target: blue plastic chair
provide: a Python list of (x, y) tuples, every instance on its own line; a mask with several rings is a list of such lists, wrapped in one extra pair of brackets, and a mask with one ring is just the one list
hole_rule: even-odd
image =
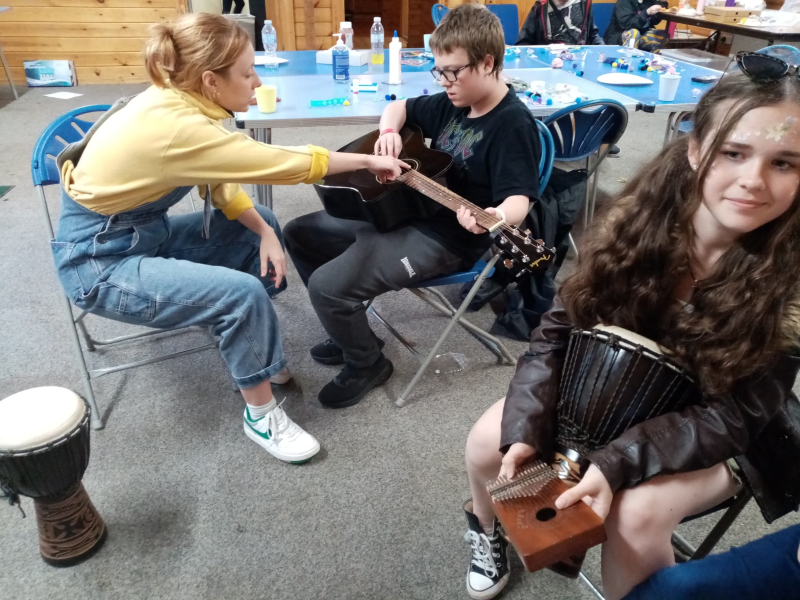
[[(396, 405), (402, 407), (430, 365), (437, 360), (441, 363), (436, 370), (446, 373), (461, 369), (462, 365), (455, 365), (444, 355), (440, 356), (436, 354), (457, 322), (474, 336), (501, 361), (513, 364), (516, 360), (500, 340), (466, 320), (463, 315), (475, 295), (485, 280), (493, 274), (495, 265), (501, 254), (495, 253), (488, 262), (480, 260), (469, 270), (429, 279), (408, 289), (418, 297), (450, 318), (446, 327), (426, 357), (423, 357), (413, 344), (400, 333), (377, 312), (370, 301), (368, 309), (408, 350), (417, 357), (421, 364), (411, 381), (396, 401)], [(539, 165), (539, 189), (540, 195), (547, 186), (553, 168), (555, 147), (548, 127), (542, 121), (537, 121), (542, 153)], [(459, 307), (455, 308), (445, 296), (436, 288), (450, 285), (470, 283), (474, 284)]]
[[(587, 185), (584, 218), (585, 227), (593, 217), (597, 183), (597, 169), (612, 145), (620, 139), (626, 128), (629, 114), (623, 104), (615, 100), (599, 99), (574, 105), (560, 110), (546, 118), (544, 121), (553, 137), (555, 148), (555, 161), (568, 162), (586, 160), (587, 177), (592, 180), (591, 186)], [(571, 246), (576, 250), (574, 243), (570, 235)], [(596, 156), (595, 161), (591, 160), (591, 156)]]
[(599, 35), (602, 37), (610, 24), (615, 6), (615, 2), (609, 3), (602, 3), (592, 2), (591, 6), (592, 10), (594, 23), (598, 29)]
[[(48, 126), (38, 139), (33, 152), (31, 167), (31, 175), (40, 203), (41, 212), (50, 241), (55, 237), (44, 189), (47, 186), (60, 184), (60, 176), (56, 160), (59, 153), (69, 144), (80, 141), (92, 126), (93, 122), (80, 117), (93, 113), (104, 113), (111, 107), (107, 105), (92, 105), (73, 110), (60, 117)], [(74, 351), (82, 376), (86, 398), (91, 408), (92, 427), (100, 430), (103, 426), (103, 420), (96, 403), (91, 381), (101, 376), (216, 347), (217, 343), (213, 342), (193, 348), (125, 364), (88, 370), (78, 333), (79, 328), (85, 340), (87, 351), (92, 352), (99, 346), (113, 345), (117, 343), (186, 328), (162, 329), (121, 336), (107, 340), (99, 340), (92, 338), (85, 326), (84, 319), (88, 313), (82, 311), (75, 317), (67, 295), (61, 291), (63, 313), (68, 323)]]
[(437, 3), (432, 6), (431, 11), (432, 18), (435, 28), (440, 23), (441, 19), (449, 13), (449, 9), (441, 4)]
[(520, 28), (518, 7), (514, 4), (487, 4), (486, 8), (500, 19), (501, 24), (503, 28), (506, 45), (513, 46), (519, 37)]

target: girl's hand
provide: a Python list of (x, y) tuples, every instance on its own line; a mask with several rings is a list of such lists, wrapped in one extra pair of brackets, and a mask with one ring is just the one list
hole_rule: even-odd
[[(476, 234), (481, 234), (487, 231), (484, 227), (478, 225), (476, 219), (468, 208), (462, 206), (457, 209), (457, 218), (460, 225), (469, 231)], [(490, 207), (485, 209), (488, 214), (493, 215), (497, 214), (494, 208)]]
[(509, 448), (502, 460), (502, 464), (499, 475), (508, 477), (510, 480), (514, 477), (519, 467), (535, 454), (535, 449), (530, 445), (522, 443), (514, 443)]
[(378, 177), (382, 184), (388, 181), (394, 180), (401, 175), (403, 169), (409, 170), (412, 168), (407, 164), (392, 156), (381, 156), (371, 155), (367, 157), (368, 161), (367, 169)]
[(556, 507), (562, 509), (570, 506), (582, 499), (599, 516), (603, 519), (608, 515), (613, 498), (613, 493), (607, 480), (600, 470), (593, 463), (580, 482), (560, 496), (556, 501)]
[(381, 156), (392, 156), (396, 158), (398, 157), (403, 147), (402, 137), (397, 132), (392, 132), (381, 135), (376, 142), (374, 148), (375, 154)]
[(275, 282), (275, 288), (279, 287), (285, 275), (286, 269), (286, 259), (283, 249), (277, 236), (271, 227), (267, 227), (266, 231), (261, 235), (260, 250), (261, 272), (262, 279), (268, 275), (268, 266), (270, 261), (274, 268), (269, 271), (270, 278)]
[(661, 6), (657, 5), (653, 5), (647, 9), (646, 13), (651, 16), (662, 11), (663, 9)]

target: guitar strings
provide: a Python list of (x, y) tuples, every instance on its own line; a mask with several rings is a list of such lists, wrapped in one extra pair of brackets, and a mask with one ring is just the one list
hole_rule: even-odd
[[(478, 216), (495, 221), (500, 221), (498, 219), (481, 208), (470, 202), (456, 195), (446, 188), (437, 183), (426, 178), (415, 171), (408, 171), (398, 179), (414, 187), (419, 186), (420, 190), (438, 197), (445, 206), (454, 210), (459, 206), (463, 206), (470, 209)], [(509, 233), (514, 233), (515, 228), (502, 221), (500, 228)], [(406, 181), (409, 179), (413, 181)]]

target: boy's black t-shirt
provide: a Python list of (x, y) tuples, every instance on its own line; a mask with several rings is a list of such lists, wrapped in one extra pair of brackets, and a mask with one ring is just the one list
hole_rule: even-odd
[[(527, 107), (510, 87), (508, 93), (502, 101), (488, 113), (478, 118), (467, 118), (471, 108), (456, 108), (444, 92), (428, 96), (421, 96), (406, 100), (407, 117), (406, 124), (419, 126), (425, 137), (431, 139), (431, 148), (451, 154), (454, 163), (446, 173), (447, 188), (481, 208), (496, 207), (510, 196), (523, 195), (533, 201), (538, 199), (538, 169), (541, 152), (538, 130), (534, 118)], [(438, 213), (425, 220), (414, 221), (410, 224), (471, 262), (477, 261), (492, 242), (488, 233), (474, 234), (461, 227), (454, 212), (443, 207)]]

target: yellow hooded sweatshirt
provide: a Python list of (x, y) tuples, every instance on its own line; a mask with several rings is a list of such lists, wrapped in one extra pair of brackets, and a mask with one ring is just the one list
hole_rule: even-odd
[(329, 151), (316, 146), (282, 147), (259, 143), (241, 133), (228, 132), (220, 122), (231, 116), (226, 110), (196, 94), (152, 86), (136, 97), (124, 108), (112, 116), (97, 130), (76, 166), (70, 160), (63, 164), (61, 174), (62, 185), (71, 198), (89, 210), (105, 215), (124, 212), (157, 200), (177, 187), (193, 185), (202, 186), (201, 196), (205, 196), (205, 185), (211, 185), (211, 202), (230, 219), (235, 219), (254, 205), (239, 184), (243, 183), (284, 185), (315, 182), (327, 173)]

